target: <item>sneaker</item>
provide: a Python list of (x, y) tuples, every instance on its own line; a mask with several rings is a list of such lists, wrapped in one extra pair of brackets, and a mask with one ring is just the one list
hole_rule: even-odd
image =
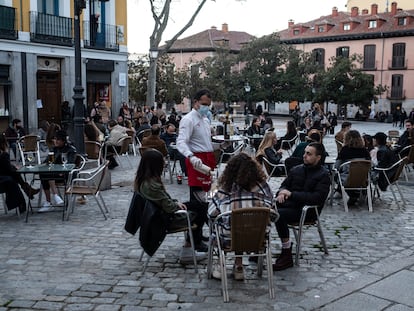
[(54, 210), (54, 207), (50, 204), (52, 203), (45, 201), (47, 202), (44, 202), (42, 206), (42, 207), (37, 211), (41, 213), (44, 212), (49, 212)]
[(221, 280), (221, 270), (220, 265), (216, 263), (216, 264), (213, 265), (212, 270), (212, 275), (211, 275), (213, 279)]
[(77, 202), (78, 204), (82, 204), (82, 205), (87, 203), (88, 200), (87, 199), (85, 196), (80, 196), (82, 197), (77, 198)]
[[(180, 258), (180, 263), (185, 264), (189, 264), (193, 263), (193, 256), (191, 247), (182, 247)], [(195, 251), (196, 261), (200, 261), (206, 259), (207, 257), (207, 253), (203, 252)]]
[(54, 194), (52, 197), (52, 202), (56, 205), (63, 205), (64, 201), (62, 199), (58, 194)]
[(239, 281), (243, 281), (244, 279), (244, 271), (243, 266), (238, 266), (234, 265), (233, 268), (233, 276), (235, 280)]

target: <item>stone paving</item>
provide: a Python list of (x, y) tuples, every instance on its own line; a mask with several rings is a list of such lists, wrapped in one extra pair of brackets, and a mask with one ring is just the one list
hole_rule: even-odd
[[(374, 202), (374, 212), (369, 214), (367, 205), (354, 206), (346, 214), (341, 200), (334, 200), (333, 206), (326, 205), (322, 214), (323, 227), (329, 250), (329, 256), (321, 252), (316, 229), (305, 230), (301, 266), (275, 273), (276, 300), (269, 300), (265, 270), (263, 279), (255, 275), (255, 266), (246, 262), (246, 281), (237, 283), (229, 277), (230, 303), (223, 304), (220, 281), (206, 279), (205, 262), (200, 265), (198, 275), (191, 266), (185, 267), (177, 262), (183, 239), (183, 235), (169, 235), (150, 261), (146, 273), (142, 272), (143, 264), (138, 260), (141, 252), (138, 239), (125, 232), (123, 228), (132, 193), (132, 183), (139, 158), (132, 157), (133, 168), (117, 168), (111, 172), (112, 189), (103, 192), (104, 199), (112, 211), (112, 218), (105, 221), (91, 197), (86, 205), (77, 205), (69, 221), (61, 222), (61, 213), (32, 214), (27, 224), (13, 213), (0, 213), (0, 311), (9, 310), (123, 310), (170, 309), (207, 310), (214, 309), (237, 310), (241, 308), (248, 310), (400, 310), (413, 310), (412, 288), (414, 288), (414, 230), (413, 187), (409, 183), (402, 186), (407, 202), (406, 209), (398, 209), (389, 192), (382, 194), (382, 200)], [(368, 122), (355, 122), (354, 128), (370, 134), (391, 129), (391, 124)], [(166, 184), (172, 196), (184, 201), (188, 198), (188, 187), (184, 185)], [(324, 141), (331, 156), (337, 156), (333, 136), (328, 136)], [(277, 254), (280, 250), (278, 236), (274, 233), (272, 251)], [(276, 127), (282, 130), (285, 120), (277, 120)], [(272, 181), (272, 189), (276, 190), (279, 181)], [(414, 173), (410, 172), (410, 181), (414, 180)]]

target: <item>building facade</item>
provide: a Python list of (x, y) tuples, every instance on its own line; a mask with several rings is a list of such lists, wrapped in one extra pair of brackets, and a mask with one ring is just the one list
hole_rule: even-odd
[[(372, 0), (348, 0), (347, 3), (347, 9), (350, 13), (353, 7), (358, 7), (362, 9), (369, 9), (372, 3)], [(381, 12), (389, 12), (391, 9), (391, 2), (393, 1), (385, 0), (381, 0), (376, 2), (378, 6), (378, 11)], [(414, 1), (410, 0), (399, 0), (398, 3), (399, 8), (406, 10), (413, 9), (414, 9)]]
[(389, 12), (379, 13), (377, 4), (371, 4), (370, 10), (366, 9), (360, 11), (358, 7), (353, 7), (351, 12), (340, 12), (334, 7), (331, 14), (306, 23), (296, 24), (290, 19), (287, 29), (280, 32), (281, 41), (295, 46), (296, 48), (313, 54), (314, 62), (320, 66), (329, 67), (329, 58), (337, 56), (348, 56), (355, 53), (363, 56), (362, 70), (366, 73), (372, 75), (375, 85), (387, 86), (388, 90), (379, 96), (378, 103), (373, 104), (372, 108), (375, 112), (382, 111), (392, 111), (401, 106), (408, 112), (414, 107), (414, 56), (411, 52), (414, 48), (414, 10), (404, 10), (398, 9), (398, 4), (394, 1)]
[(50, 0), (0, 0), (0, 130), (4, 131), (10, 121), (15, 118), (21, 119), (29, 132), (36, 132), (39, 121), (46, 120), (60, 124), (62, 120), (62, 102), (67, 101), (72, 109), (75, 82), (74, 23), (74, 1), (78, 1), (83, 8), (80, 18), (81, 72), (85, 108), (97, 101), (105, 100), (113, 113), (118, 112), (122, 102), (128, 99), (127, 78), (127, 9), (126, 0), (70, 0), (66, 1)]

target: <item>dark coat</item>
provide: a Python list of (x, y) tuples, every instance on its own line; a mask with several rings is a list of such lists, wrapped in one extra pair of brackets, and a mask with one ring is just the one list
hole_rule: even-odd
[(132, 199), (124, 228), (128, 232), (135, 235), (139, 228), (141, 228), (139, 238), (141, 246), (148, 255), (151, 256), (155, 253), (165, 238), (167, 230), (167, 215), (161, 211), (161, 209), (151, 202), (142, 197), (139, 193), (135, 192)]
[(293, 167), (290, 171), (286, 179), (281, 184), (280, 190), (285, 189), (289, 190), (292, 194), (289, 199), (278, 207), (301, 208), (306, 205), (317, 205), (319, 210), (321, 210), (329, 193), (330, 187), (330, 180), (328, 171), (322, 165), (310, 166), (303, 164)]

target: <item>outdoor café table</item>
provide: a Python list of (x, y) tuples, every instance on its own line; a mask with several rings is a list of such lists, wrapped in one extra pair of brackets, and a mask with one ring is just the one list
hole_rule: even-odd
[[(65, 164), (67, 165), (59, 164), (39, 164), (41, 165), (27, 166), (23, 166), (16, 171), (24, 176), (25, 181), (30, 174), (32, 177), (30, 184), (32, 186), (35, 180), (35, 176), (38, 175), (38, 176), (42, 175), (42, 179), (58, 180), (63, 182), (66, 192), (67, 178), (70, 172), (75, 168), (75, 164)], [(28, 222), (29, 211), (33, 211), (30, 198), (29, 197), (28, 201), (26, 213), (26, 217), (25, 221)], [(67, 199), (66, 194), (63, 196), (64, 204), (63, 209), (62, 220), (64, 219), (65, 211), (67, 207)], [(61, 177), (57, 177), (57, 175), (62, 175)]]
[(239, 135), (232, 135), (228, 137), (230, 138), (225, 138), (224, 135), (214, 135), (216, 136), (212, 136), (212, 138), (214, 141), (223, 142), (234, 142), (241, 141), (245, 139), (243, 136)]

